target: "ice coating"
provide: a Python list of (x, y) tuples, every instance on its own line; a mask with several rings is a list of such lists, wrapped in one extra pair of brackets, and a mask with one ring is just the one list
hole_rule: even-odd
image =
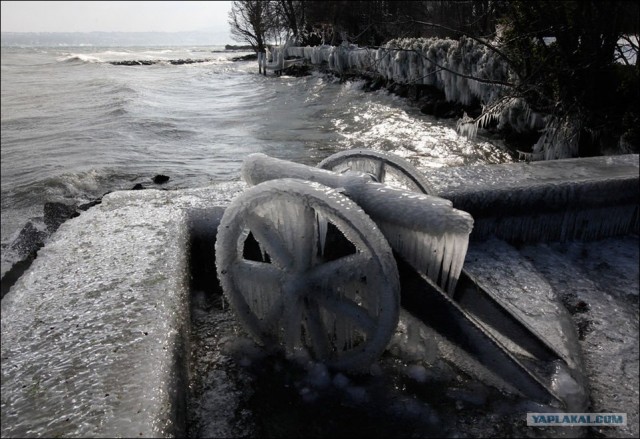
[(580, 355), (575, 352), (575, 331), (571, 327), (569, 316), (563, 306), (558, 295), (541, 275), (536, 273), (530, 262), (523, 258), (514, 247), (501, 240), (491, 239), (469, 247), (465, 266), (465, 270), (473, 275), (483, 285), (491, 285), (492, 294), (501, 301), (502, 306), (526, 322), (531, 328), (536, 328), (538, 335), (547, 340), (572, 368), (577, 368), (581, 362)]
[(350, 173), (342, 174), (276, 159), (262, 154), (252, 154), (245, 159), (242, 170), (243, 177), (250, 185), (269, 180), (287, 177), (320, 183), (331, 187), (338, 188), (358, 205), (377, 223), (394, 250), (402, 255), (420, 272), (425, 274), (449, 292), (453, 292), (462, 267), (470, 235), (473, 225), (473, 218), (465, 212), (453, 208), (450, 201), (434, 196), (392, 188), (382, 184), (372, 182), (366, 175)]
[(509, 96), (516, 82), (516, 75), (504, 59), (491, 45), (499, 49), (497, 41), (490, 41), (485, 44), (464, 36), (456, 40), (433, 38), (402, 38), (391, 40), (376, 50), (349, 44), (338, 46), (288, 47), (286, 51), (288, 55), (302, 58), (314, 64), (326, 63), (330, 69), (338, 73), (353, 71), (366, 75), (376, 75), (399, 84), (413, 84), (433, 86), (443, 91), (447, 101), (470, 105), (476, 103), (482, 104), (482, 114), (475, 119), (465, 115), (457, 122), (457, 133), (470, 138), (475, 138), (479, 128), (483, 128), (494, 121), (499, 129), (507, 127), (518, 133), (535, 130), (543, 133), (532, 147), (533, 153), (522, 153), (529, 159), (538, 160), (543, 158), (547, 160), (574, 157), (578, 155), (579, 121), (575, 116), (565, 119), (559, 119), (533, 110), (522, 98)]
[(383, 183), (390, 186), (428, 194), (436, 195), (430, 184), (424, 177), (421, 172), (408, 161), (396, 155), (368, 149), (354, 149), (339, 152), (328, 157), (318, 164), (319, 168), (331, 170), (335, 172), (342, 173), (349, 171), (361, 172), (372, 176), (376, 182)]
[(414, 83), (436, 86), (444, 91), (447, 100), (460, 102), (466, 105), (477, 99), (484, 103), (491, 103), (500, 97), (502, 90), (500, 84), (484, 83), (456, 75), (453, 71), (499, 82), (507, 82), (510, 74), (508, 66), (495, 52), (471, 39), (465, 37), (458, 40), (430, 38), (419, 38), (415, 39), (394, 39), (377, 49), (370, 49), (353, 45), (304, 47), (287, 47), (287, 55), (301, 57), (315, 64), (326, 62), (331, 70), (341, 73), (350, 70), (374, 73), (399, 83)]
[(578, 239), (591, 240), (629, 233), (637, 233), (639, 225), (638, 200), (640, 196), (638, 154), (630, 155), (558, 160), (528, 163), (515, 163), (434, 169), (430, 170), (427, 176), (439, 195), (452, 201), (455, 207), (470, 213), (475, 219), (472, 239), (483, 239), (494, 235), (510, 241), (529, 242)]
[[(640, 272), (638, 263), (640, 248), (637, 234), (589, 242), (576, 241), (567, 243), (530, 244), (521, 248), (520, 252), (550, 284), (571, 311), (573, 323), (578, 329), (579, 342), (586, 367), (593, 412), (628, 413), (627, 426), (616, 428), (614, 432), (602, 427), (598, 432), (611, 437), (637, 437), (639, 432), (638, 401), (638, 374), (639, 342), (638, 299)], [(562, 375), (557, 384), (563, 385)]]
[[(482, 252), (490, 248), (484, 243), (470, 249), (466, 265), (470, 269), (479, 261), (486, 259), (484, 265), (489, 268), (479, 270), (489, 285), (508, 285), (503, 291), (510, 292), (513, 285), (532, 286), (519, 296), (527, 313), (539, 313), (555, 302), (546, 298), (563, 294), (584, 301), (590, 306), (587, 312), (575, 314), (573, 318), (578, 328), (584, 331), (579, 342), (583, 346), (594, 412), (628, 412), (630, 424), (624, 429), (603, 428), (597, 432), (608, 437), (638, 437), (638, 352), (638, 321), (637, 308), (638, 286), (638, 240), (636, 235), (601, 241), (532, 245), (518, 248), (494, 246), (494, 251)], [(7, 332), (17, 328), (15, 322), (43, 317), (47, 323), (49, 311), (59, 316), (64, 304), (56, 303), (73, 292), (60, 281), (71, 275), (68, 263), (76, 259), (77, 246), (87, 242), (95, 224), (82, 219), (87, 213), (79, 217), (69, 222), (59, 231), (66, 237), (64, 244), (56, 244), (57, 251), (42, 253), (40, 261), (25, 276), (29, 281), (20, 281), (3, 301), (2, 319), (3, 379), (2, 436), (26, 436), (19, 430), (14, 434), (12, 424), (17, 421), (17, 429), (24, 428), (27, 423), (34, 422), (34, 430), (43, 423), (44, 410), (61, 407), (61, 401), (45, 402), (38, 407), (22, 404), (38, 388), (33, 386), (21, 389), (24, 382), (13, 378), (15, 359), (5, 361), (5, 353), (14, 343), (23, 343), (24, 364), (30, 364), (29, 369), (46, 372), (47, 365), (41, 363), (56, 355), (71, 363), (78, 364), (71, 355), (85, 356), (88, 351), (73, 348), (73, 341), (80, 333), (73, 320), (79, 311), (85, 312), (82, 322), (91, 322), (97, 330), (103, 315), (115, 316), (116, 310), (93, 307), (95, 300), (84, 304), (80, 301), (64, 308), (66, 321), (61, 318), (56, 332), (60, 337), (48, 337), (44, 340), (30, 340), (31, 331), (7, 336)], [(447, 425), (454, 423), (449, 435), (466, 436), (472, 433), (484, 436), (526, 436), (532, 432), (522, 425), (522, 413), (529, 411), (557, 411), (552, 407), (541, 407), (530, 402), (521, 402), (488, 396), (481, 383), (491, 381), (478, 373), (482, 366), (464, 359), (464, 354), (450, 350), (432, 348), (430, 341), (437, 337), (436, 333), (414, 334), (417, 326), (422, 331), (426, 329), (421, 322), (413, 322), (404, 329), (402, 316), (398, 331), (406, 330), (411, 336), (391, 345), (391, 356), (384, 356), (389, 363), (415, 365), (408, 374), (417, 379), (423, 379), (422, 366), (428, 373), (426, 385), (449, 376), (436, 366), (446, 361), (478, 378), (474, 385), (459, 383), (454, 372), (446, 394), (449, 404), (460, 404), (457, 410), (445, 411), (435, 401), (430, 416), (446, 419)], [(138, 237), (148, 234), (155, 243), (156, 228), (165, 227), (159, 218), (151, 219), (154, 213), (164, 213), (164, 209), (201, 207), (216, 204), (226, 205), (247, 186), (235, 183), (203, 189), (183, 191), (137, 191), (108, 195), (106, 207), (95, 207), (100, 214), (95, 220), (115, 220), (123, 229), (101, 225), (95, 232), (111, 231), (102, 240), (90, 240), (94, 252), (119, 250), (123, 245), (120, 241), (127, 229), (130, 220)], [(235, 402), (221, 398), (227, 392), (251, 391), (251, 384), (239, 388), (233, 374), (213, 371), (214, 379), (207, 391), (210, 397), (202, 408), (204, 416), (211, 425), (209, 436), (243, 436), (246, 410), (234, 414)], [(134, 262), (138, 268), (99, 256), (97, 263), (112, 264), (83, 270), (77, 283), (85, 292), (90, 282), (98, 290), (108, 268), (121, 273), (111, 275), (119, 280), (132, 270), (144, 270), (151, 280), (156, 272), (146, 264), (172, 265), (173, 259), (162, 259), (172, 251), (155, 245), (148, 247), (160, 253), (145, 262), (131, 255), (121, 257)], [(120, 426), (112, 422), (110, 406), (125, 411), (120, 402), (97, 392), (89, 402), (81, 397), (73, 409), (79, 420), (97, 420), (95, 426), (73, 424), (66, 433), (71, 437), (73, 428), (83, 428), (76, 436), (86, 436), (88, 430)], [(484, 185), (482, 167), (474, 167), (465, 173), (463, 167), (433, 172), (438, 189), (445, 192), (476, 184)], [(144, 373), (144, 377), (155, 377), (160, 371), (149, 371), (150, 366), (156, 364), (156, 358), (143, 353), (138, 357), (128, 357), (123, 360), (127, 372), (117, 374), (118, 380), (126, 379), (128, 374)], [(376, 388), (358, 386), (343, 375), (337, 374), (333, 380), (335, 387), (346, 387), (366, 410), (371, 410), (372, 402), (386, 404), (374, 398), (366, 399), (365, 395), (375, 395)], [(81, 372), (76, 383), (73, 378), (76, 369), (69, 366), (64, 370), (66, 383), (53, 378), (39, 383), (44, 392), (45, 385), (66, 386), (65, 397), (75, 394), (83, 395), (82, 383), (96, 383), (95, 378), (87, 381)], [(24, 286), (31, 288), (44, 269), (48, 271), (47, 278), (52, 280), (43, 298), (34, 297), (25, 302), (9, 298)], [(232, 324), (234, 316), (224, 315), (214, 334), (235, 339), (243, 330)], [(506, 164), (491, 171), (491, 181), (502, 168), (506, 184), (532, 178), (531, 174), (517, 175), (517, 171)], [(560, 370), (556, 387), (559, 392), (571, 393), (573, 387)], [(574, 179), (589, 176), (590, 169), (577, 165), (591, 158), (574, 162)], [(67, 419), (48, 418), (51, 429), (47, 436), (57, 434), (61, 430), (54, 430)], [(96, 376), (111, 369), (113, 363), (103, 362), (91, 372)], [(321, 368), (310, 375), (317, 386), (326, 381)], [(549, 317), (539, 321), (540, 327), (559, 327), (550, 319), (555, 311), (552, 306)], [(467, 401), (484, 399), (488, 402), (473, 413)], [(213, 344), (201, 360), (206, 363), (219, 354)], [(553, 295), (538, 285), (544, 280), (553, 286)], [(567, 428), (546, 431), (545, 435), (567, 434)], [(126, 419), (122, 423), (129, 427), (122, 436), (137, 434)], [(52, 353), (38, 355), (28, 351), (29, 346)], [(56, 359), (49, 362), (57, 372), (62, 360)], [(134, 241), (125, 248), (148, 249)], [(11, 418), (5, 417), (8, 409), (16, 409), (18, 414)], [(37, 314), (30, 307), (37, 299), (41, 305)], [(126, 314), (133, 318), (148, 318), (146, 313)], [(389, 372), (377, 372), (378, 380), (384, 380)], [(150, 225), (144, 230), (137, 226), (148, 219)], [(33, 417), (25, 408), (39, 410)], [(102, 326), (104, 331), (116, 331), (113, 327)], [(159, 432), (150, 432), (147, 436), (161, 436)], [(99, 412), (102, 408), (105, 422), (101, 421)], [(78, 337), (79, 343), (86, 343), (85, 337)], [(154, 415), (147, 411), (135, 416)], [(111, 430), (103, 436), (118, 435)], [(543, 291), (538, 300), (534, 291)], [(158, 388), (149, 380), (148, 388)], [(427, 387), (426, 400), (433, 387)], [(610, 158), (614, 161), (622, 161), (623, 157)], [(129, 293), (135, 305), (136, 295)], [(141, 343), (137, 346), (144, 349), (149, 346)], [(102, 352), (98, 346), (90, 346), (98, 352)], [(145, 418), (143, 425), (150, 425), (149, 419)], [(171, 221), (175, 216), (170, 215), (164, 219)], [(159, 328), (162, 322), (152, 322)], [(397, 409), (401, 414), (409, 409)], [(534, 325), (538, 317), (532, 316)], [(562, 170), (561, 161), (556, 166)], [(559, 174), (569, 174), (567, 169)], [(245, 347), (243, 354), (251, 351)], [(126, 208), (131, 203), (135, 208)]]
[(64, 223), (40, 252), (29, 271), (23, 275), (2, 300), (2, 436), (151, 437), (181, 436), (184, 426), (177, 417), (184, 367), (177, 359), (184, 358), (186, 326), (188, 322), (187, 221), (186, 209), (227, 201), (244, 186), (237, 184), (221, 185), (217, 190), (205, 189), (188, 190), (177, 195), (173, 192), (152, 190), (115, 192), (105, 196), (101, 204)]
[[(313, 64), (327, 63), (328, 68), (338, 73), (355, 71), (361, 74), (375, 75), (397, 83), (433, 86), (443, 91), (447, 100), (468, 105), (478, 102), (483, 105), (483, 115), (475, 120), (466, 116), (458, 121), (457, 132), (472, 139), (476, 136), (477, 130), (495, 121), (500, 128), (507, 126), (517, 132), (534, 129), (543, 129), (547, 120), (543, 115), (532, 110), (523, 99), (506, 96), (514, 75), (505, 61), (494, 50), (470, 38), (462, 37), (458, 40), (433, 38), (403, 38), (391, 40), (376, 50), (354, 45), (303, 47), (287, 47), (287, 54), (305, 59)], [(554, 158), (570, 157), (571, 151), (561, 145), (564, 136), (555, 136), (555, 144), (550, 153), (545, 150), (545, 155)]]
[[(279, 342), (290, 352), (309, 346), (316, 357), (335, 367), (347, 370), (360, 370), (367, 367), (382, 353), (397, 323), (399, 304), (399, 284), (397, 271), (391, 250), (376, 226), (353, 202), (335, 190), (315, 183), (291, 179), (280, 179), (262, 183), (249, 189), (231, 203), (222, 218), (216, 243), (217, 272), (224, 291), (238, 317), (257, 341), (264, 344)], [(355, 252), (344, 254), (335, 259), (325, 259), (325, 241), (328, 223), (334, 225), (355, 248)], [(269, 257), (259, 261), (248, 259), (246, 243), (250, 233)]]
[(273, 46), (266, 49), (264, 53), (258, 53), (258, 60), (260, 73), (264, 72), (266, 75), (266, 70), (282, 71), (284, 69), (294, 64), (297, 60), (286, 60), (287, 53), (291, 40), (288, 38), (283, 46)]
[[(470, 245), (465, 266), (466, 271), (474, 275), (481, 284), (491, 285), (492, 295), (511, 313), (519, 317), (555, 350), (564, 362), (556, 364), (552, 382), (553, 388), (566, 404), (569, 411), (579, 412), (585, 409), (588, 399), (586, 378), (584, 374), (583, 358), (578, 348), (578, 338), (569, 314), (563, 305), (561, 296), (543, 275), (537, 271), (530, 261), (522, 256), (517, 250), (503, 241), (492, 239), (484, 242), (480, 245)], [(492, 332), (496, 336), (503, 339), (499, 334)]]

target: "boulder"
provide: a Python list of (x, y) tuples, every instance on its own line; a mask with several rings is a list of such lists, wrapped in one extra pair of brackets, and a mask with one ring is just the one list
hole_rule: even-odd
[(158, 174), (153, 178), (153, 182), (156, 184), (163, 184), (167, 182), (170, 178), (169, 176)]

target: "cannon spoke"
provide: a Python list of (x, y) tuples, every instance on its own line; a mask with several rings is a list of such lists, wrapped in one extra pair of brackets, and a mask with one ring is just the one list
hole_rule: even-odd
[(283, 267), (291, 267), (294, 263), (294, 259), (289, 249), (274, 224), (264, 217), (259, 216), (254, 213), (247, 213), (245, 220), (256, 240), (260, 245), (263, 251), (267, 252), (274, 262)]
[(369, 336), (375, 332), (377, 324), (376, 319), (373, 318), (366, 309), (352, 300), (337, 293), (329, 295), (321, 295), (315, 298), (319, 304), (338, 318), (343, 317), (353, 322)]

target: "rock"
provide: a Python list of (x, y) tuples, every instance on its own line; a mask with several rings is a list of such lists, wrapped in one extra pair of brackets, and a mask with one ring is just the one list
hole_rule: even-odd
[(386, 83), (386, 80), (382, 77), (378, 77), (374, 79), (374, 80), (367, 84), (365, 91), (369, 91), (371, 92), (376, 91), (384, 87)]
[(24, 257), (36, 252), (43, 246), (44, 241), (49, 234), (45, 231), (39, 230), (30, 220), (23, 228), (16, 239), (11, 243), (10, 248), (18, 252), (23, 257)]
[(127, 60), (123, 61), (113, 61), (109, 63), (113, 65), (125, 66), (129, 66), (148, 65), (152, 65), (158, 63), (158, 61), (142, 60)]
[(225, 44), (225, 50), (253, 50), (253, 47), (250, 45), (231, 45), (227, 44), (226, 46)]
[(421, 113), (429, 115), (434, 115), (435, 111), (435, 107), (436, 103), (433, 101), (429, 101), (422, 105), (420, 109)]
[(307, 64), (295, 64), (283, 70), (284, 74), (289, 76), (298, 77), (307, 76), (311, 75), (310, 68)]
[(257, 54), (247, 54), (249, 55), (240, 56), (231, 58), (231, 61), (237, 62), (238, 61), (248, 61), (257, 60)]
[(102, 201), (102, 199), (100, 197), (99, 199), (93, 200), (91, 201), (77, 206), (77, 210), (85, 211), (92, 207), (101, 203)]
[(48, 202), (44, 204), (44, 220), (48, 233), (50, 234), (56, 231), (60, 225), (69, 219), (74, 217), (79, 216), (75, 206), (57, 202)]
[(153, 182), (156, 184), (163, 184), (167, 182), (170, 178), (170, 177), (164, 175), (158, 174), (160, 175), (156, 175), (153, 179)]
[(10, 289), (22, 275), (30, 266), (35, 258), (37, 254), (37, 250), (31, 252), (23, 259), (15, 263), (4, 275), (0, 281), (1, 298), (3, 298), (7, 292), (8, 293)]
[(140, 183), (138, 183), (134, 185), (131, 190), (141, 190), (146, 188)]

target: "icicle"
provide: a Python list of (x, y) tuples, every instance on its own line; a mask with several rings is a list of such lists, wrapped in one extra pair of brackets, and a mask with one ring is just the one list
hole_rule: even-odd
[(328, 228), (328, 221), (321, 214), (316, 211), (316, 220), (317, 224), (318, 236), (320, 247), (320, 256), (324, 256), (324, 250), (326, 241), (326, 237)]
[(455, 287), (464, 263), (467, 249), (470, 230), (460, 231), (458, 226), (453, 227), (447, 232), (440, 234), (436, 234), (429, 230), (411, 230), (395, 224), (380, 223), (380, 228), (388, 239), (391, 246), (400, 254), (405, 257), (407, 261), (414, 269), (428, 277), (434, 282), (440, 285), (442, 289), (451, 294), (455, 291)]

